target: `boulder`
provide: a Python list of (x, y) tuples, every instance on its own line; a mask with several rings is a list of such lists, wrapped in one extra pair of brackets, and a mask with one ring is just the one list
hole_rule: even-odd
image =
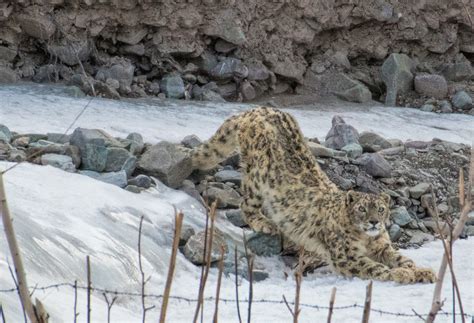
[(432, 97), (438, 99), (442, 99), (446, 97), (448, 92), (448, 86), (446, 80), (443, 76), (439, 75), (431, 74), (417, 74), (414, 79), (414, 83), (415, 91), (420, 94), (425, 96)]
[(120, 171), (124, 165), (128, 158), (132, 157), (132, 156), (129, 151), (123, 148), (113, 147), (108, 147), (107, 150), (106, 164), (104, 170), (104, 171), (109, 172), (113, 172)]
[(452, 98), (451, 100), (454, 106), (459, 109), (463, 109), (467, 110), (471, 108), (473, 103), (473, 101), (471, 97), (464, 91), (458, 91)]
[(65, 171), (70, 172), (75, 172), (76, 168), (70, 156), (55, 154), (45, 154), (41, 156), (41, 164), (44, 165), (49, 165), (53, 167), (59, 168)]
[(82, 169), (100, 172), (104, 171), (107, 163), (107, 147), (93, 144), (86, 144), (84, 151), (81, 152)]
[(282, 250), (282, 242), (281, 235), (271, 235), (258, 232), (253, 232), (246, 236), (247, 246), (254, 254), (261, 256), (271, 256), (280, 254)]
[(356, 161), (357, 164), (361, 165), (361, 168), (370, 175), (374, 177), (390, 177), (392, 169), (390, 165), (380, 154), (376, 153), (366, 153), (359, 157)]
[(473, 73), (473, 69), (471, 63), (465, 57), (457, 62), (445, 64), (442, 65), (440, 72), (447, 80), (457, 82), (468, 80), (472, 77)]
[(131, 133), (125, 138), (129, 141), (129, 145), (128, 149), (133, 155), (137, 155), (141, 154), (144, 148), (144, 141), (142, 135), (138, 133)]
[(239, 209), (233, 209), (232, 210), (228, 210), (225, 214), (228, 220), (234, 225), (238, 227), (243, 227), (247, 225), (242, 216), (242, 211)]
[(155, 176), (166, 185), (173, 188), (178, 188), (181, 184), (192, 172), (192, 166), (191, 159), (181, 150), (175, 145), (171, 143), (163, 141), (151, 147), (143, 153), (139, 159), (137, 168), (142, 172), (148, 175)]
[(397, 93), (405, 93), (413, 88), (413, 77), (412, 70), (414, 66), (414, 62), (405, 54), (392, 53), (385, 61), (382, 66), (381, 76), (386, 86), (387, 90), (385, 105), (390, 106), (396, 106)]
[(148, 176), (141, 174), (137, 176), (128, 180), (128, 185), (131, 185), (146, 189), (150, 188), (152, 185), (152, 179)]
[(56, 27), (52, 20), (46, 15), (35, 14), (33, 15), (22, 14), (18, 16), (18, 21), (23, 32), (27, 35), (37, 39), (44, 40), (49, 40), (56, 30)]
[(7, 126), (0, 124), (0, 142), (8, 143), (12, 140), (12, 136), (11, 132)]
[(347, 156), (348, 157), (354, 159), (355, 159), (362, 155), (363, 150), (362, 146), (356, 143), (351, 143), (353, 144), (349, 144), (341, 148), (342, 151), (346, 152)]
[(401, 236), (403, 231), (402, 230), (400, 226), (397, 224), (395, 223), (391, 225), (389, 229), (389, 235), (392, 242), (394, 242), (398, 241)]
[(160, 82), (160, 87), (162, 92), (169, 98), (176, 99), (180, 99), (184, 97), (185, 93), (185, 86), (182, 78), (178, 75), (175, 75), (171, 74), (170, 75), (166, 75)]
[(230, 57), (226, 58), (213, 67), (210, 71), (210, 76), (217, 80), (229, 80), (234, 77), (242, 78), (246, 78), (248, 75), (248, 68), (243, 64), (241, 60), (234, 58)]
[(426, 112), (432, 112), (436, 110), (436, 107), (434, 105), (430, 104), (425, 104), (421, 106), (420, 110)]
[(217, 200), (217, 207), (220, 208), (232, 207), (235, 208), (239, 207), (241, 202), (241, 198), (237, 191), (231, 187), (223, 183), (219, 183), (211, 182), (206, 189), (201, 187), (203, 199), (207, 198), (210, 204)]
[(233, 170), (222, 170), (217, 172), (214, 176), (217, 182), (227, 183), (228, 182), (234, 183), (236, 185), (240, 187), (242, 179), (242, 175), (240, 172)]
[(76, 65), (80, 63), (89, 59), (91, 51), (91, 46), (90, 48), (89, 42), (86, 38), (78, 40), (74, 40), (62, 38), (60, 40), (56, 40), (48, 44), (46, 48), (48, 52), (51, 56), (59, 58), (60, 61), (67, 65), (72, 66)]
[(0, 84), (8, 84), (15, 83), (19, 80), (18, 79), (16, 72), (10, 68), (6, 66), (0, 66)]
[(221, 11), (219, 15), (213, 20), (208, 23), (203, 29), (203, 34), (214, 37), (218, 37), (230, 43), (238, 46), (242, 45), (246, 42), (246, 38), (241, 26), (239, 22), (239, 18), (235, 16), (234, 10), (228, 9), (227, 10)]
[[(205, 262), (204, 256), (204, 251), (206, 236), (205, 231), (201, 231), (191, 236), (186, 243), (184, 247), (184, 256), (190, 261), (194, 264), (199, 265), (203, 265)], [(223, 236), (219, 233), (215, 232), (213, 236), (212, 247), (211, 245), (210, 261), (213, 262), (220, 260), (221, 246), (224, 246), (226, 253), (228, 248), (225, 240)], [(209, 239), (209, 233), (207, 238)]]
[(359, 144), (359, 134), (355, 128), (345, 123), (341, 116), (335, 116), (332, 120), (332, 126), (326, 137), (325, 145), (326, 147), (339, 150), (346, 145), (354, 143)]
[(127, 175), (125, 171), (113, 172), (103, 173), (99, 173), (94, 171), (84, 170), (80, 170), (79, 173), (90, 177), (103, 182), (117, 186), (121, 188), (125, 188), (127, 185)]
[(409, 213), (408, 212), (405, 206), (401, 206), (392, 210), (391, 211), (390, 216), (394, 223), (401, 227), (403, 227), (407, 225), (413, 221), (413, 219)]
[(307, 144), (312, 154), (316, 157), (328, 157), (332, 158), (337, 157), (344, 157), (346, 156), (346, 152), (336, 150), (329, 148), (326, 147), (320, 144), (313, 142), (307, 142)]
[(198, 136), (194, 135), (189, 135), (185, 137), (182, 139), (181, 144), (187, 148), (192, 149), (200, 145), (202, 142)]
[(420, 183), (408, 189), (411, 197), (415, 199), (419, 199), (419, 198), (430, 190), (431, 186), (431, 184), (427, 183)]
[(392, 147), (391, 143), (378, 134), (371, 132), (362, 132), (359, 137), (359, 143), (362, 147), (365, 153), (366, 152), (375, 152), (379, 151), (383, 149), (387, 149)]
[(347, 101), (352, 102), (361, 103), (365, 103), (371, 100), (372, 98), (372, 94), (370, 90), (362, 83), (358, 81), (352, 80), (354, 83), (353, 87), (349, 87), (349, 88), (339, 92), (334, 92), (337, 96)]
[(9, 62), (13, 62), (13, 61), (17, 55), (17, 51), (18, 52), (16, 47), (11, 47), (1, 46), (0, 44), (0, 62), (1, 60), (11, 63)]
[(96, 75), (97, 80), (104, 82), (108, 79), (114, 79), (119, 81), (120, 87), (125, 89), (130, 87), (132, 83), (135, 69), (134, 65), (127, 59), (120, 59), (118, 58), (113, 60), (109, 66), (100, 68)]

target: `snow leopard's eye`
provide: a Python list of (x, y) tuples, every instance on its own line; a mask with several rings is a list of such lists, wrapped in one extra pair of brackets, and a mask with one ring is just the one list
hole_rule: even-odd
[(380, 212), (378, 213), (382, 213), (386, 210), (385, 209), (384, 207), (379, 207), (378, 211)]
[(358, 210), (361, 212), (365, 212), (365, 208), (363, 206), (359, 206)]

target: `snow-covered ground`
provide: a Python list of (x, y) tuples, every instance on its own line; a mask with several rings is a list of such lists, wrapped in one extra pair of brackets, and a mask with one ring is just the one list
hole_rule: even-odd
[[(186, 194), (161, 186), (138, 195), (81, 175), (66, 173), (54, 168), (24, 164), (7, 173), (5, 177), (7, 196), (25, 263), (29, 285), (39, 287), (63, 282), (84, 284), (86, 274), (85, 257), (91, 255), (93, 285), (98, 288), (139, 293), (140, 281), (137, 250), (138, 224), (141, 215), (145, 216), (143, 235), (144, 271), (152, 277), (147, 286), (147, 293), (162, 294), (170, 253), (173, 222), (173, 205), (185, 212), (185, 222), (197, 229), (203, 229), (205, 218), (202, 207)], [(177, 141), (189, 134), (196, 134), (204, 139), (210, 136), (226, 116), (249, 107), (244, 105), (161, 103), (155, 105), (94, 99), (89, 108), (79, 120), (77, 126), (102, 128), (114, 135), (124, 136), (131, 132), (141, 132), (148, 141), (170, 140)], [(369, 108), (363, 111), (337, 111), (359, 130), (373, 130), (387, 137), (425, 140), (437, 137), (447, 140), (470, 143), (474, 137), (474, 117), (462, 115), (439, 115), (406, 109)], [(0, 122), (16, 132), (63, 132), (89, 99), (70, 99), (46, 87), (0, 87)], [(343, 278), (332, 274), (313, 274), (303, 279), (301, 303), (326, 306), (333, 286), (337, 286), (336, 307), (363, 303), (367, 281)], [(429, 310), (434, 285), (416, 285), (404, 286), (389, 282), (374, 282), (372, 308), (389, 312), (413, 314), (412, 310), (425, 315)], [(290, 300), (294, 295), (294, 282), (291, 274), (275, 256), (257, 261), (271, 274), (269, 279), (254, 284), (254, 298), (281, 301), (283, 293)], [(456, 242), (454, 250), (455, 266), (466, 312), (472, 315), (474, 306), (474, 268), (472, 254), (474, 238)], [(71, 322), (73, 318), (74, 292), (69, 286), (35, 291), (34, 295), (42, 300), (52, 318), (51, 322)], [(0, 237), (0, 300), (8, 322), (21, 322), (22, 316), (16, 294), (1, 291), (14, 286), (8, 271), (8, 249), (4, 238)], [(197, 295), (200, 270), (179, 254), (171, 295), (194, 299)], [(323, 137), (329, 129), (333, 111), (292, 110), (301, 124), (305, 135)], [(255, 302), (252, 311), (253, 322), (288, 322), (292, 319), (285, 305)], [(141, 322), (139, 297), (121, 296), (112, 309), (112, 322)], [(411, 257), (420, 265), (438, 269), (442, 253), (442, 245), (437, 241), (416, 250), (403, 250), (404, 254)], [(191, 322), (195, 304), (172, 299), (169, 306), (168, 322)], [(333, 322), (361, 322), (362, 308), (349, 308), (334, 311)], [(104, 297), (95, 292), (92, 307), (93, 322), (105, 322), (107, 312)], [(317, 322), (326, 320), (328, 310), (303, 307), (300, 322)], [(220, 322), (237, 322), (235, 302), (220, 303)], [(371, 322), (418, 322), (419, 318), (374, 314)], [(221, 298), (235, 299), (234, 276), (223, 278)], [(219, 218), (217, 227), (232, 237), (241, 237), (241, 230)], [(78, 296), (79, 322), (86, 318), (85, 293), (80, 289)], [(158, 320), (160, 299), (149, 298), (148, 305), (157, 305), (148, 314), (149, 322)], [(446, 302), (445, 311), (451, 311), (451, 296), (450, 277), (446, 278), (443, 292)], [(213, 268), (207, 285), (206, 296), (213, 296), (218, 273)], [(214, 302), (206, 302), (205, 321), (209, 323), (213, 314)], [(248, 284), (244, 279), (240, 286), (241, 299), (247, 299)], [(450, 322), (452, 318), (439, 315), (437, 322)], [(247, 306), (244, 300), (240, 307), (245, 321)], [(9, 163), (0, 163), (0, 170), (8, 167)], [(47, 92), (40, 96), (38, 88)], [(285, 279), (285, 270), (291, 278)]]

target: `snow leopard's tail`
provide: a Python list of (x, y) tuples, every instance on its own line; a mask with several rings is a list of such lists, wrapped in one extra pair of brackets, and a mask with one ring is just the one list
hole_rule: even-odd
[(239, 148), (238, 139), (239, 123), (240, 115), (236, 115), (226, 120), (212, 137), (206, 142), (192, 150), (191, 155), (193, 168), (196, 169), (205, 170), (214, 168), (219, 163), (223, 161)]

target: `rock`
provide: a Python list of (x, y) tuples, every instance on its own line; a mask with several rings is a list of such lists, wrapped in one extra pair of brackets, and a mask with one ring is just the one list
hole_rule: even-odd
[(99, 173), (94, 171), (84, 170), (80, 170), (79, 173), (90, 177), (103, 182), (117, 186), (121, 188), (125, 188), (127, 185), (127, 175), (125, 171), (114, 172), (104, 173)]
[(337, 96), (347, 101), (351, 102), (364, 103), (369, 102), (372, 98), (372, 94), (370, 90), (362, 83), (358, 81), (352, 80), (355, 84), (351, 87), (345, 90), (338, 92), (334, 92)]
[(396, 242), (401, 236), (403, 231), (402, 230), (398, 224), (395, 223), (391, 225), (389, 231), (389, 235), (392, 242)]
[(130, 177), (136, 169), (137, 161), (138, 160), (136, 156), (129, 156), (122, 166), (120, 170), (121, 170), (125, 171), (128, 177)]
[(240, 88), (240, 92), (242, 93), (243, 98), (245, 101), (249, 101), (255, 99), (257, 94), (256, 93), (255, 89), (248, 81), (244, 81), (241, 86)]
[(148, 176), (142, 174), (128, 180), (128, 185), (131, 185), (146, 189), (150, 188), (152, 185), (152, 179)]
[(127, 59), (119, 58), (115, 58), (117, 59), (112, 60), (110, 66), (100, 68), (96, 75), (97, 80), (104, 82), (110, 78), (119, 81), (121, 88), (128, 88), (131, 86), (135, 69), (134, 65)]
[(199, 70), (204, 73), (206, 74), (210, 74), (211, 70), (218, 64), (217, 58), (216, 57), (212, 52), (205, 50), (198, 58), (194, 60), (195, 65), (198, 66)]
[(181, 144), (187, 148), (192, 149), (202, 144), (202, 142), (198, 136), (194, 135), (189, 135), (185, 137), (182, 139)]
[(23, 32), (31, 37), (36, 38), (42, 40), (49, 40), (56, 30), (56, 26), (55, 25), (48, 15), (44, 15), (36, 14), (32, 15), (22, 14), (18, 16), (18, 21)]
[(16, 83), (18, 80), (17, 74), (10, 68), (6, 66), (0, 66), (0, 84), (7, 84)]
[(248, 75), (247, 79), (251, 81), (257, 81), (262, 80), (260, 81), (267, 80), (270, 76), (270, 72), (266, 66), (260, 61), (255, 61), (253, 62), (249, 62), (247, 66), (248, 68)]
[(172, 188), (178, 188), (181, 184), (192, 172), (192, 166), (191, 159), (175, 145), (164, 141), (150, 147), (149, 149), (145, 151), (139, 159), (137, 168), (141, 171), (148, 175), (155, 176), (166, 185)]
[(85, 150), (81, 153), (82, 169), (100, 172), (104, 171), (107, 163), (107, 149), (105, 146), (101, 146), (93, 144), (85, 144)]
[(464, 58), (464, 60), (454, 63), (444, 64), (441, 68), (441, 72), (446, 78), (448, 80), (456, 82), (463, 81), (470, 79), (473, 73), (473, 69), (471, 64), (468, 60)]
[[(112, 147), (108, 147), (107, 150), (106, 164), (104, 170), (106, 172), (116, 172), (121, 170), (128, 158), (132, 157), (132, 156), (129, 151), (123, 148)], [(136, 156), (135, 159), (136, 161)]]
[(427, 242), (433, 241), (434, 239), (433, 235), (417, 230), (410, 230), (410, 233), (411, 237), (409, 243), (412, 244), (421, 245)]
[[(9, 152), (7, 160), (11, 162), (22, 162), (27, 160), (27, 157), (25, 152), (21, 150), (13, 150)], [(2, 154), (0, 148), (0, 160)]]
[(231, 52), (232, 51), (238, 47), (234, 44), (233, 44), (221, 39), (218, 39), (215, 44), (214, 47), (214, 49), (218, 52), (226, 54)]
[(147, 34), (148, 32), (147, 28), (142, 26), (143, 25), (139, 25), (137, 26), (129, 26), (126, 28), (122, 28), (120, 32), (116, 34), (116, 39), (121, 42), (125, 43), (129, 45), (135, 45), (139, 43)]
[(471, 97), (464, 91), (459, 91), (452, 97), (451, 101), (454, 106), (459, 109), (463, 109), (467, 110), (471, 108), (473, 103), (473, 101)]
[[(205, 237), (205, 231), (201, 231), (191, 236), (186, 243), (184, 247), (184, 255), (188, 260), (197, 265), (201, 265), (205, 262), (203, 257), (204, 253)], [(211, 245), (210, 261), (213, 262), (220, 260), (220, 249), (222, 245), (227, 251), (227, 244), (225, 240), (219, 232), (215, 232), (213, 236), (212, 247)], [(208, 236), (209, 239), (209, 233)]]
[(431, 187), (431, 184), (427, 183), (420, 183), (410, 188), (409, 189), (410, 196), (415, 199), (418, 199), (423, 195), (429, 191)]
[(282, 250), (282, 241), (280, 235), (271, 235), (258, 232), (253, 232), (248, 235), (246, 235), (247, 247), (255, 254), (259, 256), (271, 256), (279, 254)]
[(448, 92), (448, 86), (446, 80), (443, 76), (439, 75), (431, 74), (417, 74), (414, 79), (414, 83), (415, 91), (420, 94), (425, 96), (432, 97), (438, 99), (442, 99), (446, 97)]
[(452, 113), (453, 111), (452, 106), (450, 102), (446, 100), (442, 100), (444, 101), (440, 101), (439, 106), (440, 104), (440, 112), (443, 113)]
[(434, 109), (436, 109), (434, 105), (430, 104), (423, 104), (425, 105), (421, 106), (420, 110), (426, 112), (432, 112), (436, 110)]
[(130, 192), (135, 193), (137, 194), (141, 192), (141, 189), (139, 187), (132, 185), (127, 185), (124, 189)]
[(178, 75), (169, 74), (164, 77), (163, 78), (160, 82), (160, 87), (163, 93), (165, 93), (168, 98), (176, 99), (180, 99), (184, 97), (185, 92), (185, 88), (184, 83), (182, 78)]
[(326, 136), (325, 146), (334, 149), (339, 150), (346, 145), (354, 143), (359, 144), (359, 134), (355, 128), (345, 123), (345, 121), (339, 116), (335, 116), (332, 120), (332, 127)]
[(223, 183), (215, 183), (211, 182), (207, 188), (208, 189), (200, 187), (204, 199), (208, 199), (210, 204), (217, 200), (217, 207), (220, 208), (232, 207), (235, 208), (239, 207), (241, 202), (241, 198), (239, 194), (234, 189), (227, 185)]
[(58, 133), (47, 133), (47, 135), (46, 136), (48, 141), (60, 144), (65, 144), (69, 142), (71, 135), (64, 134)]
[(313, 142), (308, 142), (305, 144), (307, 144), (312, 154), (316, 157), (328, 157), (332, 158), (337, 157), (344, 157), (346, 156), (346, 152), (334, 150), (335, 149), (328, 148), (320, 144)]
[(130, 55), (143, 56), (145, 53), (145, 46), (142, 44), (137, 44), (135, 45), (126, 45), (120, 48), (122, 53)]
[(12, 140), (12, 136), (11, 132), (7, 126), (0, 124), (0, 142), (8, 143)]
[(187, 224), (183, 223), (180, 235), (179, 244), (179, 246), (184, 246), (190, 238), (194, 235), (195, 235), (195, 231), (193, 227)]
[(366, 152), (377, 152), (383, 149), (387, 149), (392, 147), (391, 143), (378, 134), (371, 132), (362, 132), (359, 137), (359, 143), (362, 147), (365, 153)]
[(74, 172), (76, 171), (76, 167), (73, 163), (72, 158), (68, 156), (56, 154), (45, 154), (41, 156), (41, 164), (44, 165), (49, 165), (53, 167), (59, 168), (65, 171), (70, 172)]
[(240, 172), (233, 170), (224, 170), (217, 172), (214, 176), (217, 182), (223, 182), (221, 183), (229, 182), (233, 183), (238, 186), (240, 187), (242, 179), (242, 175)]
[(117, 140), (102, 130), (96, 129), (76, 128), (70, 138), (70, 144), (78, 147), (83, 153), (86, 144), (92, 144), (100, 146), (105, 146), (122, 147), (123, 149), (123, 145)]
[(408, 56), (404, 54), (392, 53), (385, 61), (382, 66), (381, 76), (386, 86), (387, 90), (385, 105), (390, 106), (396, 106), (397, 93), (405, 93), (413, 88), (413, 75), (411, 71), (414, 66), (413, 61)]
[(211, 77), (217, 80), (229, 80), (234, 77), (242, 78), (246, 78), (248, 75), (248, 68), (243, 64), (241, 60), (235, 58), (229, 57), (218, 63), (215, 67), (211, 69), (210, 73)]
[(62, 62), (67, 65), (72, 66), (77, 65), (81, 62), (87, 61), (90, 57), (91, 49), (89, 41), (85, 38), (79, 40), (75, 40), (62, 38), (60, 40), (56, 40), (49, 43), (46, 47), (49, 54), (53, 57), (57, 57)]
[(230, 210), (227, 210), (225, 214), (228, 220), (234, 225), (238, 227), (245, 227), (247, 224), (244, 220), (242, 216), (242, 211), (239, 209), (234, 209)]
[(346, 152), (347, 156), (348, 157), (354, 159), (355, 159), (362, 155), (363, 150), (362, 146), (356, 143), (351, 143), (353, 144), (349, 144), (341, 148), (342, 151)]
[(144, 148), (144, 141), (142, 135), (138, 133), (131, 133), (125, 138), (130, 141), (129, 151), (134, 155), (138, 155), (141, 154)]
[(184, 192), (198, 201), (203, 205), (206, 206), (206, 204), (200, 193), (197, 189), (195, 185), (192, 181), (185, 179), (187, 180), (184, 180), (180, 188), (178, 189)]
[(376, 153), (366, 153), (359, 157), (356, 161), (357, 164), (361, 165), (361, 168), (370, 175), (374, 177), (390, 177), (392, 169), (390, 165), (380, 154)]
[(2, 60), (8, 62), (13, 62), (18, 53), (17, 48), (12, 47), (0, 46), (0, 60)]
[(243, 45), (246, 41), (246, 37), (238, 21), (239, 21), (231, 9), (227, 9), (222, 11), (215, 19), (211, 21), (204, 27), (203, 32), (206, 35), (214, 37), (218, 37), (232, 44), (239, 46)]
[(394, 223), (400, 226), (401, 227), (403, 227), (407, 225), (412, 222), (413, 218), (411, 216), (408, 212), (405, 206), (401, 206), (392, 210), (391, 211), (390, 216)]

